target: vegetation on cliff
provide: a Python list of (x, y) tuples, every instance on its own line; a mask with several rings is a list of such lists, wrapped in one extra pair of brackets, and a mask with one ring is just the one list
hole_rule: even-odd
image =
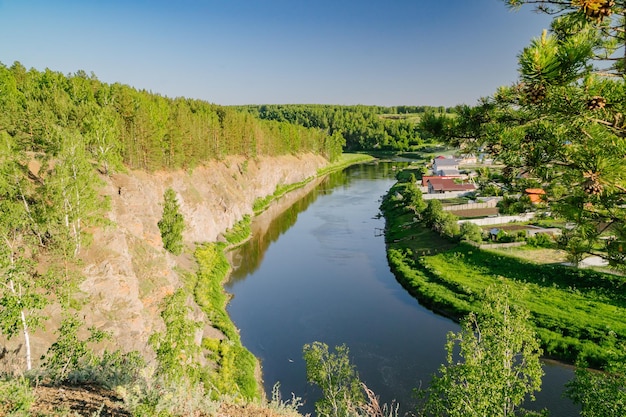
[[(274, 121), (264, 121), (239, 111), (196, 100), (172, 99), (118, 84), (108, 85), (83, 72), (67, 75), (51, 71), (27, 70), (17, 62), (10, 67), (0, 64), (0, 259), (0, 322), (3, 338), (21, 338), (18, 350), (2, 350), (2, 375), (0, 409), (12, 414), (27, 413), (33, 398), (25, 376), (46, 384), (88, 383), (110, 388), (124, 385), (127, 408), (137, 415), (170, 415), (228, 395), (252, 402), (260, 398), (255, 358), (242, 346), (237, 332), (225, 311), (226, 297), (220, 285), (229, 269), (220, 243), (197, 248), (198, 273), (180, 270), (181, 286), (163, 300), (161, 317), (166, 328), (149, 338), (157, 360), (152, 368), (134, 352), (101, 351), (98, 344), (111, 336), (94, 328), (88, 331), (79, 317), (82, 306), (75, 297), (81, 278), (81, 254), (91, 241), (91, 231), (100, 226), (113, 226), (106, 221), (109, 201), (100, 190), (104, 179), (123, 169), (158, 170), (189, 169), (208, 161), (238, 154), (248, 158), (309, 153), (322, 155), (329, 160), (337, 160), (342, 152), (343, 137), (322, 131)], [(176, 255), (190, 250), (183, 247), (181, 232), (185, 221), (178, 209), (176, 194), (169, 188), (164, 195), (163, 215), (159, 226), (166, 249)], [(31, 333), (45, 326), (49, 307), (62, 310), (63, 319), (55, 340), (40, 364), (30, 353)], [(200, 325), (214, 325), (223, 335), (217, 338), (204, 337)], [(250, 231), (244, 224), (226, 237), (232, 244)], [(193, 318), (198, 304), (209, 320)]]

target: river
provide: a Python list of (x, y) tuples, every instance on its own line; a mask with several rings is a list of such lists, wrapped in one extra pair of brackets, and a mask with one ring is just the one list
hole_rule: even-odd
[[(356, 165), (332, 174), (315, 186), (311, 186), (279, 215), (267, 213), (254, 221), (252, 239), (229, 255), (235, 268), (225, 287), (233, 296), (227, 310), (241, 333), (242, 343), (262, 362), (265, 391), (270, 395), (274, 383), (280, 382), (283, 399), (291, 398), (291, 392), (305, 401), (300, 413), (313, 413), (319, 390), (306, 382), (305, 364), (302, 358), (302, 345), (316, 341), (324, 342), (330, 347), (345, 344), (363, 382), (387, 403), (397, 400), (403, 412), (414, 410), (414, 388), (427, 385), (430, 377), (445, 360), (446, 333), (459, 330), (457, 324), (424, 308), (399, 285), (388, 268), (383, 235), (384, 219), (379, 216), (380, 199), (395, 182), (395, 168), (400, 162)], [(571, 368), (546, 362), (542, 390), (528, 407), (534, 409), (548, 408), (552, 417), (578, 416), (578, 410), (567, 400), (562, 398), (563, 384), (574, 376)]]

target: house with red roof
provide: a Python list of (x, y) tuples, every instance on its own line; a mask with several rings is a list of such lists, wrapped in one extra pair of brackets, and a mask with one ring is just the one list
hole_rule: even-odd
[(461, 191), (470, 192), (476, 190), (475, 184), (467, 184), (457, 183), (451, 178), (435, 177), (431, 177), (427, 179), (428, 193), (436, 193), (457, 192)]

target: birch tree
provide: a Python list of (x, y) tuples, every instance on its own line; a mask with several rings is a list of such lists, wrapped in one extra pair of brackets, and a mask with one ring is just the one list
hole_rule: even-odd
[(23, 337), (26, 369), (31, 370), (32, 364), (30, 334), (33, 329), (41, 326), (45, 317), (40, 312), (47, 303), (46, 290), (41, 279), (36, 273), (32, 257), (37, 248), (37, 239), (34, 232), (39, 228), (31, 212), (30, 197), (25, 194), (29, 186), (24, 173), (25, 168), (19, 161), (19, 154), (13, 145), (11, 137), (4, 132), (0, 132), (0, 330), (9, 339), (21, 333)]
[(440, 367), (438, 374), (434, 376), (429, 388), (420, 392), (425, 399), (423, 411), (424, 415), (442, 417), (503, 417), (514, 416), (516, 411), (525, 399), (534, 399), (534, 392), (540, 389), (543, 372), (540, 362), (541, 349), (534, 331), (529, 325), (530, 315), (528, 311), (513, 305), (503, 289), (494, 287), (487, 290), (483, 313), (478, 314), (470, 313), (461, 323), (461, 330), (457, 333), (449, 333), (446, 346), (447, 356), (447, 364)]
[(60, 151), (55, 163), (54, 169), (50, 177), (46, 181), (47, 194), (50, 202), (47, 209), (47, 216), (50, 222), (56, 220), (57, 245), (63, 252), (67, 258), (76, 258), (83, 245), (84, 231), (85, 226), (91, 221), (96, 221), (98, 213), (102, 211), (102, 201), (98, 196), (96, 187), (101, 183), (89, 161), (82, 136), (74, 133), (60, 131)]
[(306, 363), (307, 380), (319, 386), (323, 393), (323, 397), (314, 404), (318, 416), (341, 417), (350, 415), (350, 411), (364, 403), (364, 396), (355, 366), (350, 362), (349, 349), (344, 345), (335, 347), (334, 352), (330, 352), (328, 347), (325, 343), (315, 342), (303, 346), (303, 356)]

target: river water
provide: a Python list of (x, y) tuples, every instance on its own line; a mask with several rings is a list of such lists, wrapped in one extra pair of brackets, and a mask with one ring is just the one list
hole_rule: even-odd
[[(283, 398), (291, 398), (291, 392), (305, 401), (300, 413), (313, 413), (315, 401), (320, 394), (317, 388), (307, 383), (302, 345), (316, 341), (325, 342), (330, 348), (345, 344), (363, 382), (387, 403), (397, 400), (403, 413), (414, 409), (414, 388), (427, 386), (431, 376), (445, 360), (446, 333), (458, 330), (458, 325), (424, 308), (399, 285), (388, 268), (383, 235), (384, 219), (379, 216), (380, 199), (395, 182), (395, 167), (402, 163), (380, 163), (353, 166), (332, 174), (303, 195), (279, 215), (269, 214), (255, 221), (252, 239), (230, 254), (234, 270), (225, 288), (233, 297), (227, 310), (241, 333), (242, 343), (262, 362), (265, 391), (270, 395), (274, 384), (279, 381)], [(571, 368), (546, 362), (542, 391), (537, 394), (537, 401), (527, 406), (533, 409), (549, 408), (551, 417), (578, 416), (577, 408), (562, 397), (563, 385), (574, 376)]]

